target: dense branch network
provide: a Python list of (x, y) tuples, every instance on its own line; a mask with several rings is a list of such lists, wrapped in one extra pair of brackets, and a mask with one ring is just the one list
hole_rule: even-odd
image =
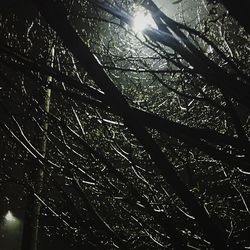
[[(8, 143), (3, 145), (2, 166), (9, 165), (12, 157), (17, 164), (34, 166), (23, 170), (24, 181), (20, 181), (20, 175), (10, 168), (4, 170), (7, 179), (23, 186), (27, 195), (33, 198), (55, 217), (57, 221), (88, 249), (180, 249), (193, 248), (242, 249), (249, 243), (245, 236), (249, 229), (249, 206), (246, 198), (249, 193), (249, 124), (250, 90), (249, 71), (240, 64), (239, 60), (228, 57), (223, 46), (209, 38), (208, 34), (170, 19), (152, 0), (142, 1), (141, 7), (150, 13), (157, 28), (147, 27), (141, 35), (133, 31), (133, 17), (130, 13), (132, 1), (124, 1), (120, 4), (115, 1), (81, 1), (87, 12), (82, 11), (79, 15), (90, 22), (80, 29), (71, 12), (74, 6), (51, 1), (33, 0), (43, 19), (36, 24), (45, 45), (49, 44), (48, 52), (33, 50), (30, 34), (34, 23), (28, 27), (26, 39), (30, 41), (30, 56), (27, 49), (9, 41), (7, 36), (0, 44), (1, 114), (1, 138)], [(95, 34), (95, 39), (87, 39), (92, 28), (104, 28)], [(11, 148), (19, 148), (23, 164)], [(49, 110), (44, 103), (48, 98), (48, 88), (51, 92)], [(48, 34), (43, 33), (42, 25), (49, 30)], [(39, 173), (45, 176), (41, 179), (36, 177)], [(56, 52), (51, 54), (52, 47)]]

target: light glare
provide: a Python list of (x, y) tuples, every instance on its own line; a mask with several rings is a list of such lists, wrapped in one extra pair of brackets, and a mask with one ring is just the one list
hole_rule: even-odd
[(5, 214), (5, 219), (9, 222), (14, 222), (16, 220), (12, 213), (10, 212), (12, 211), (8, 211), (6, 215)]
[(141, 32), (148, 27), (155, 27), (155, 24), (153, 19), (151, 15), (150, 14), (145, 12), (140, 11), (134, 16), (133, 29), (137, 32)]

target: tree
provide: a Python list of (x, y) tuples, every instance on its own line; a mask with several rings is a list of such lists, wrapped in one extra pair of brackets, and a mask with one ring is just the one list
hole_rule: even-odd
[[(25, 117), (33, 120), (50, 142), (49, 152), (46, 158), (33, 146), (21, 119), (16, 118), (10, 101), (14, 97), (6, 94), (2, 106), (5, 113), (2, 128), (24, 148), (47, 175), (47, 191), (36, 195), (37, 199), (51, 212), (72, 230), (77, 239), (90, 248), (150, 249), (171, 247), (175, 249), (190, 247), (223, 249), (242, 248), (248, 244), (246, 236), (249, 210), (246, 197), (249, 193), (247, 174), (249, 170), (249, 133), (247, 117), (249, 113), (249, 73), (238, 51), (241, 45), (230, 46), (215, 36), (221, 20), (228, 25), (228, 32), (233, 20), (224, 13), (214, 19), (212, 15), (199, 27), (203, 30), (194, 29), (170, 19), (153, 1), (142, 1), (142, 7), (152, 16), (156, 28), (146, 27), (143, 32), (145, 36), (134, 32), (128, 27), (134, 23), (130, 14), (132, 1), (125, 1), (120, 4), (106, 1), (94, 1), (94, 5), (107, 12), (99, 11), (83, 2), (71, 5), (67, 1), (64, 6), (57, 2), (34, 0), (38, 10), (57, 36), (55, 40), (57, 63), (52, 68), (42, 61), (35, 60), (5, 43), (1, 45), (2, 63), (10, 72), (14, 70), (26, 78), (25, 88), (31, 81), (45, 88), (48, 84), (53, 91), (51, 112), (47, 112), (35, 97), (33, 90), (20, 91), (8, 74), (2, 74), (3, 82), (13, 86), (9, 91), (16, 91), (25, 104), (21, 107), (30, 107)], [(92, 21), (87, 29), (79, 28), (78, 16)], [(49, 131), (42, 129), (40, 117), (49, 121)], [(101, 32), (90, 35), (91, 26), (103, 28)], [(229, 58), (225, 44), (238, 55)], [(240, 30), (241, 37), (247, 42), (247, 34)], [(55, 80), (51, 83), (45, 82), (48, 75)], [(100, 64), (94, 53), (105, 63)], [(123, 45), (128, 42), (129, 51)], [(72, 17), (71, 24), (66, 16)], [(29, 180), (24, 185), (31, 186)], [(66, 14), (65, 7), (71, 10)], [(241, 211), (239, 215), (233, 211)]]

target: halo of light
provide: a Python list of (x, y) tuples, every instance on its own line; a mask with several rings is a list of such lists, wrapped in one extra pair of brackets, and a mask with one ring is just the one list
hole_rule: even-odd
[(8, 211), (6, 215), (5, 216), (5, 220), (8, 222), (12, 222), (16, 221), (16, 219), (13, 215), (11, 211)]
[(141, 32), (145, 29), (149, 27), (156, 27), (155, 23), (152, 17), (149, 12), (143, 11), (139, 11), (134, 15), (133, 26), (133, 30), (136, 32)]

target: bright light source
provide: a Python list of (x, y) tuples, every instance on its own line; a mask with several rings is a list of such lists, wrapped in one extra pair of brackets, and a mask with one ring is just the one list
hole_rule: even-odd
[(149, 12), (143, 11), (138, 11), (134, 17), (133, 25), (133, 29), (137, 32), (141, 32), (145, 29), (149, 27), (156, 27), (155, 23), (152, 17)]
[(13, 215), (11, 211), (8, 211), (6, 215), (5, 216), (6, 221), (10, 222), (14, 222), (16, 219)]

